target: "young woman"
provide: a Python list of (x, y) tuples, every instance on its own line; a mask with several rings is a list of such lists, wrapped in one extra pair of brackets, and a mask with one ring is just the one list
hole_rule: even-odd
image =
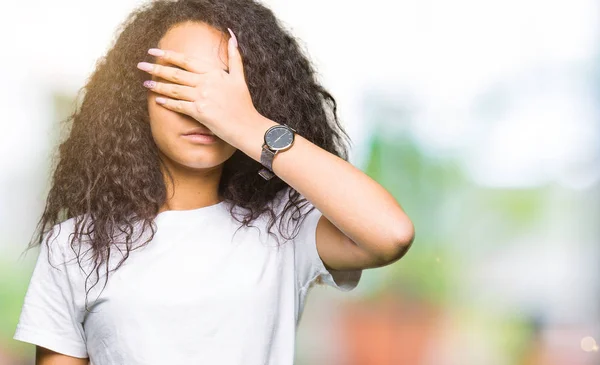
[(29, 248), (41, 244), (38, 259), (29, 285), (14, 338), (37, 345), (37, 364), (159, 364), (280, 365), (293, 363), (296, 331), (309, 288), (320, 282), (347, 292), (357, 286), (363, 269), (385, 266), (401, 258), (413, 242), (414, 227), (402, 208), (386, 190), (348, 162), (334, 98), (316, 81), (314, 70), (293, 37), (284, 30), (271, 11), (253, 0), (158, 0), (136, 9), (126, 20), (115, 43), (87, 82), (82, 102), (73, 116), (69, 136), (59, 147), (59, 157), (35, 242)]

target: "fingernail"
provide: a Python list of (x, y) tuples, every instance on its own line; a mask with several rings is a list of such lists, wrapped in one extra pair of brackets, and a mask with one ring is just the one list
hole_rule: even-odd
[(166, 103), (166, 99), (162, 97), (157, 97), (156, 100), (157, 103), (160, 104), (164, 104)]
[(164, 51), (156, 48), (152, 48), (148, 50), (148, 54), (159, 57), (164, 55), (165, 53)]
[(145, 62), (141, 62), (137, 64), (137, 66), (138, 68), (144, 71), (151, 71), (152, 69), (152, 65), (149, 63)]
[(229, 28), (227, 28), (230, 33), (232, 39), (234, 43), (235, 47), (238, 47), (238, 44), (237, 39), (235, 35), (231, 29)]
[(148, 88), (154, 88), (156, 86), (156, 82), (155, 81), (147, 80), (148, 81), (144, 81), (143, 85)]

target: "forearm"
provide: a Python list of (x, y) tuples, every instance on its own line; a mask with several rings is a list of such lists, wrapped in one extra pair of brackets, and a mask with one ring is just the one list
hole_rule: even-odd
[[(293, 146), (287, 150), (276, 154), (273, 163), (273, 170), (276, 175), (304, 196), (340, 230), (357, 244), (373, 252), (379, 252), (392, 246), (396, 247), (410, 245), (414, 236), (414, 228), (410, 220), (393, 196), (379, 184), (353, 165), (323, 149), (297, 134)], [(239, 148), (256, 161), (260, 161), (261, 148), (266, 130), (277, 123), (265, 117), (257, 117), (256, 127), (246, 132), (244, 141), (240, 141)]]

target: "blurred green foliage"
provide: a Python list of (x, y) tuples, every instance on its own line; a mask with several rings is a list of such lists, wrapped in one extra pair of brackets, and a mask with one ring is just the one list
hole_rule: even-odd
[[(393, 292), (439, 304), (452, 300), (455, 292), (467, 274), (464, 270), (470, 267), (469, 256), (473, 253), (499, 250), (499, 245), (510, 244), (519, 234), (529, 232), (536, 223), (541, 222), (548, 193), (545, 188), (519, 189), (488, 188), (476, 185), (462, 168), (460, 158), (450, 154), (443, 156), (429, 154), (409, 133), (395, 133), (384, 127), (380, 120), (374, 120), (375, 127), (370, 140), (369, 155), (364, 171), (392, 194), (407, 213), (415, 225), (415, 240), (410, 250), (399, 262), (385, 268), (383, 280), (376, 293)], [(378, 116), (383, 120), (387, 117), (383, 114)]]
[(35, 258), (37, 255), (37, 250), (32, 250), (27, 253), (25, 259), (13, 262), (0, 261), (0, 342), (5, 344), (10, 343), (9, 350), (16, 354), (22, 354), (27, 350), (31, 350), (31, 345), (16, 341), (12, 339), (18, 320), (20, 314), (23, 301), (32, 272)]
[(453, 161), (439, 161), (426, 155), (410, 137), (405, 135), (394, 136), (386, 135), (382, 128), (376, 128), (370, 140), (370, 155), (364, 172), (378, 182), (398, 200), (415, 225), (415, 241), (407, 254), (397, 263), (390, 266), (384, 285), (379, 289), (386, 292), (393, 291), (438, 303), (442, 301), (456, 277), (456, 267), (459, 263), (460, 255), (453, 251), (449, 239), (453, 229), (447, 220), (444, 205), (448, 203), (446, 197), (450, 194), (459, 194), (464, 187), (465, 179)]

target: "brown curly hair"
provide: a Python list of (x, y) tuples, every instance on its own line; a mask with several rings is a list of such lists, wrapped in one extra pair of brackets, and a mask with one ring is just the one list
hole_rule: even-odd
[[(183, 22), (203, 22), (227, 35), (227, 26), (235, 30), (244, 63), (246, 80), (256, 110), (265, 117), (294, 128), (302, 136), (327, 151), (347, 161), (347, 142), (352, 142), (338, 121), (336, 102), (330, 93), (316, 81), (314, 68), (302, 51), (296, 39), (283, 28), (270, 9), (252, 0), (154, 0), (140, 7), (131, 13), (117, 30), (116, 40), (105, 56), (96, 63), (96, 68), (80, 92), (85, 91), (83, 99), (74, 112), (64, 121), (67, 138), (60, 143), (53, 160), (53, 177), (44, 210), (29, 248), (42, 243), (48, 227), (51, 233), (57, 224), (71, 218), (75, 218), (70, 246), (75, 251), (75, 241), (88, 235), (97, 281), (100, 268), (115, 248), (113, 232), (125, 233), (126, 252), (124, 257), (112, 271), (119, 268), (130, 252), (134, 224), (141, 222), (144, 232), (148, 225), (153, 233), (145, 245), (153, 238), (156, 228), (153, 221), (166, 199), (166, 189), (157, 147), (151, 134), (147, 104), (147, 90), (141, 85), (148, 75), (134, 66), (140, 60), (155, 61), (146, 51), (155, 46), (169, 29)], [(224, 163), (218, 194), (226, 201), (233, 204), (230, 212), (235, 218), (234, 206), (245, 208), (248, 213), (235, 220), (247, 226), (265, 212), (269, 214), (268, 234), (278, 218), (292, 211), (291, 222), (304, 217), (300, 210), (309, 202), (277, 176), (267, 181), (257, 174), (262, 165), (238, 150)], [(268, 203), (287, 187), (289, 200), (280, 215), (276, 215)], [(87, 282), (92, 272), (86, 278), (86, 309), (87, 305)], [(80, 249), (77, 258), (81, 268)], [(109, 266), (105, 267), (108, 281)]]

